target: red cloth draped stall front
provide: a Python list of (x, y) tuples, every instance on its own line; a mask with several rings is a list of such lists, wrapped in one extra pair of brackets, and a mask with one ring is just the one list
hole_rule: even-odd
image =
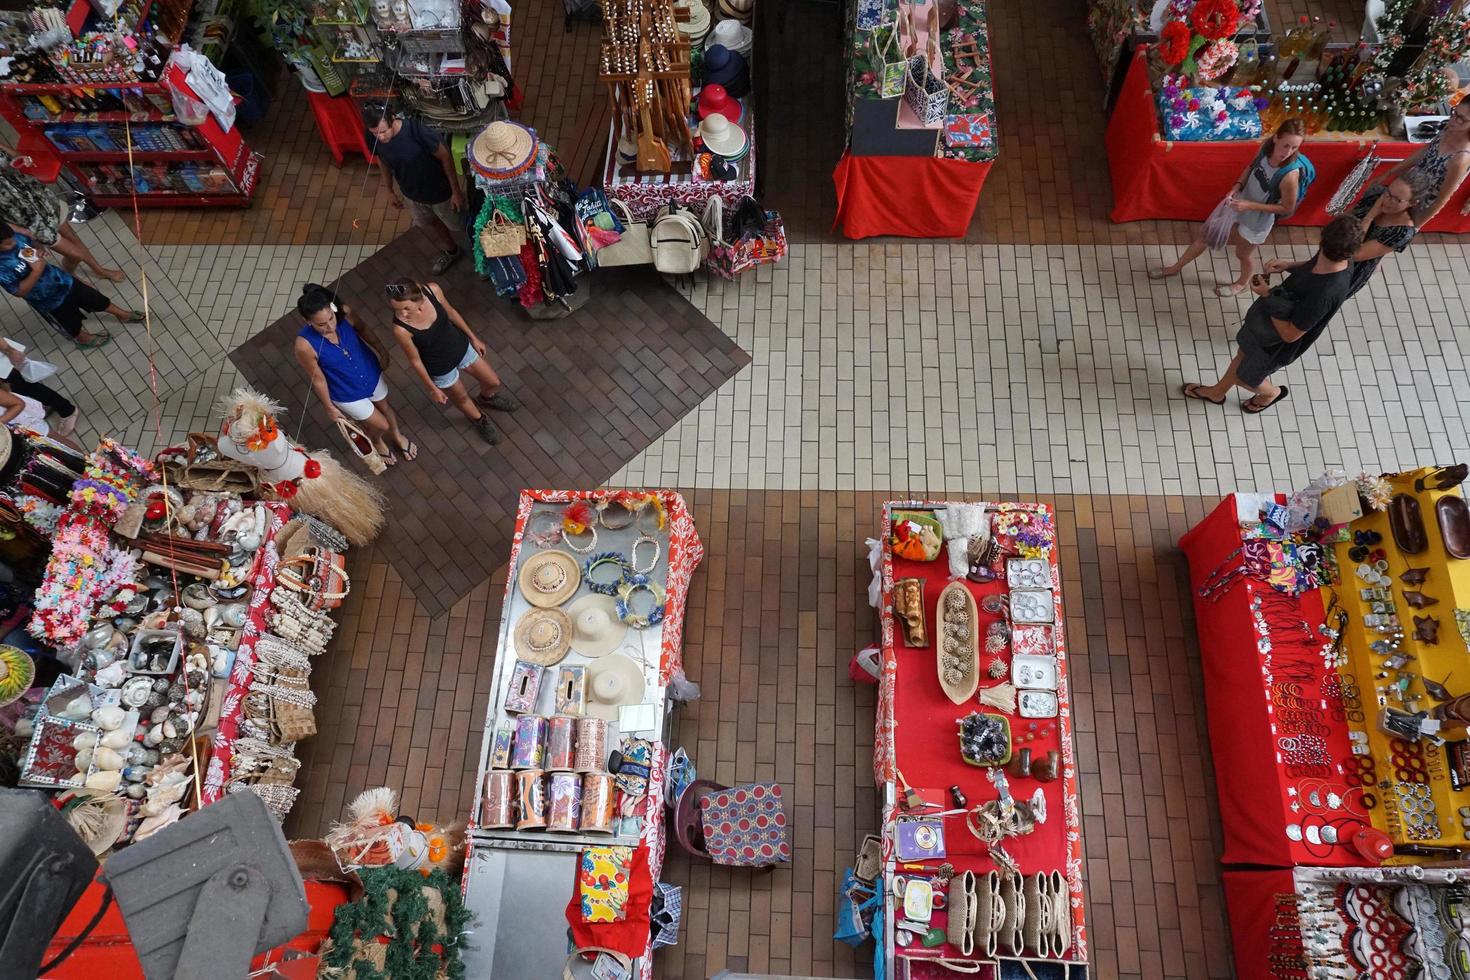
[(1270, 980), (1280, 974), (1273, 970), (1270, 958), (1273, 954), (1290, 956), (1293, 951), (1301, 953), (1300, 939), (1293, 944), (1284, 938), (1273, 941), (1271, 934), (1277, 915), (1277, 896), (1294, 894), (1293, 873), (1289, 870), (1226, 871), (1222, 877), (1228, 914), (1235, 973), (1238, 980)]
[[(1204, 220), (1231, 188), (1259, 149), (1258, 141), (1170, 141), (1163, 139), (1147, 70), (1145, 46), (1136, 53), (1107, 126), (1105, 142), (1113, 186), (1114, 204), (1110, 217), (1115, 223), (1151, 219)], [(1317, 178), (1297, 213), (1282, 223), (1291, 225), (1322, 226), (1332, 219), (1325, 209), (1337, 188), (1369, 150), (1371, 139), (1315, 140), (1309, 137), (1301, 150), (1316, 168)], [(1457, 233), (1470, 232), (1470, 217), (1459, 212), (1470, 196), (1470, 183), (1468, 179), (1424, 230)], [(1384, 160), (1400, 160), (1415, 152), (1421, 145), (1399, 142), (1379, 142), (1376, 153)], [(1392, 164), (1384, 163), (1374, 173), (1384, 174)]]
[(924, 238), (963, 238), (966, 234), (992, 161), (978, 162), (935, 157), (855, 156), (849, 151), (842, 156), (833, 174), (837, 200), (837, 213), (833, 227), (850, 239), (884, 236)]
[[(1271, 593), (1269, 587), (1245, 574), (1213, 599), (1198, 596), (1199, 585), (1216, 572), (1239, 564), (1242, 538), (1235, 495), (1231, 495), (1178, 542), (1189, 562), (1211, 745), (1224, 841), (1220, 862), (1226, 865), (1309, 866), (1355, 866), (1366, 862), (1345, 843), (1336, 845), (1289, 840), (1285, 827), (1303, 823), (1305, 815), (1289, 809), (1302, 780), (1289, 777), (1280, 759), (1271, 714), (1271, 701), (1251, 605), (1253, 592)], [(1313, 632), (1313, 646), (1326, 640), (1316, 631), (1326, 618), (1320, 590), (1311, 590), (1294, 599), (1282, 596)], [(1328, 749), (1335, 760), (1352, 759), (1346, 725), (1323, 711)]]

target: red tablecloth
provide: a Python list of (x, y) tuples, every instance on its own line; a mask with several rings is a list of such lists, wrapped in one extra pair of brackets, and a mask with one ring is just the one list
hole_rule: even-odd
[[(938, 681), (934, 640), (938, 596), (949, 583), (947, 561), (913, 562), (892, 555), (890, 513), (906, 505), (891, 502), (885, 509), (882, 536), (884, 543), (883, 664), (875, 739), (875, 772), (879, 780), (901, 777), (928, 800), (952, 807), (947, 787), (958, 785), (972, 807), (998, 796), (984, 769), (966, 764), (959, 753), (957, 720), (975, 711), (998, 713), (972, 699), (958, 706), (945, 695)], [(1063, 771), (1058, 779), (1046, 784), (1030, 778), (1008, 780), (1013, 797), (1023, 800), (1042, 788), (1048, 819), (1030, 834), (1006, 839), (1004, 845), (1025, 874), (1060, 869), (1073, 891), (1073, 936), (1068, 958), (1087, 959), (1082, 898), (1080, 819), (1071, 735), (1070, 696), (1066, 654), (1067, 649), (1060, 597), (1060, 567), (1053, 547), (1052, 571), (1057, 597), (1056, 622), (1051, 632), (1059, 665), (1059, 718), (1044, 721), (1025, 720), (1009, 714), (1015, 751), (1030, 747), (1034, 760), (1042, 760), (1053, 748), (1061, 753)], [(931, 644), (921, 649), (904, 646), (891, 610), (894, 581), (911, 577), (924, 578), (926, 619)], [(943, 818), (948, 861), (957, 869), (981, 873), (996, 869), (983, 844), (967, 829), (963, 815)], [(983, 595), (1006, 592), (1004, 581), (987, 584), (966, 583), (978, 602)], [(948, 945), (929, 950), (913, 947), (904, 951), (907, 956), (958, 956)], [(1052, 513), (1044, 504), (988, 504), (988, 506)], [(980, 610), (981, 629), (1000, 618)], [(891, 841), (884, 840), (885, 858), (891, 858)], [(981, 688), (995, 684), (982, 676)], [(885, 822), (897, 814), (886, 813)]]
[[(1215, 599), (1199, 597), (1199, 586), (1216, 571), (1240, 564), (1238, 557), (1230, 557), (1243, 543), (1235, 495), (1230, 496), (1179, 541), (1189, 563), (1204, 680), (1209, 730), (1224, 837), (1222, 863), (1289, 867), (1298, 865), (1349, 866), (1366, 863), (1346, 845), (1290, 841), (1286, 833), (1287, 825), (1320, 822), (1290, 808), (1304, 782), (1313, 786), (1324, 781), (1290, 776), (1278, 749), (1270, 682), (1272, 646), (1265, 644), (1251, 609), (1253, 595), (1273, 603), (1290, 602), (1290, 607), (1275, 606), (1276, 610), (1299, 615), (1314, 632), (1314, 644), (1326, 643), (1316, 629), (1323, 623), (1325, 611), (1320, 590), (1307, 591), (1292, 601), (1245, 575)], [(1328, 710), (1321, 713), (1329, 729), (1326, 746), (1338, 766), (1351, 758), (1346, 724)], [(1343, 822), (1338, 829), (1345, 841), (1356, 824)], [(1336, 770), (1327, 782), (1336, 786), (1342, 779)], [(1328, 677), (1328, 670), (1318, 663), (1318, 679)], [(1302, 686), (1319, 697), (1316, 682)], [(1357, 807), (1351, 812), (1366, 821), (1366, 813)], [(1344, 815), (1336, 811), (1331, 818), (1342, 821)]]
[(855, 156), (846, 150), (833, 173), (838, 208), (833, 228), (839, 228), (846, 237), (854, 239), (886, 235), (921, 238), (964, 238), (992, 163), (932, 157), (897, 157)]
[(1270, 957), (1274, 955), (1291, 956), (1301, 953), (1300, 934), (1287, 930), (1273, 932), (1277, 914), (1277, 895), (1294, 895), (1292, 872), (1288, 870), (1253, 870), (1249, 871), (1228, 871), (1223, 874), (1223, 883), (1228, 914), (1236, 978), (1240, 980), (1271, 980), (1280, 975), (1271, 971)]
[[(1137, 51), (1106, 129), (1106, 146), (1114, 193), (1113, 222), (1158, 219), (1204, 220), (1229, 190), (1259, 149), (1259, 143), (1246, 141), (1166, 141), (1162, 137), (1146, 66), (1146, 47)], [(1284, 224), (1322, 226), (1332, 219), (1325, 209), (1335, 191), (1372, 144), (1369, 140), (1317, 140), (1309, 137), (1301, 150), (1314, 164), (1318, 176), (1297, 213)], [(1460, 208), (1470, 197), (1470, 183), (1468, 179), (1424, 230), (1439, 232), (1470, 232), (1470, 216), (1460, 214)], [(1421, 147), (1411, 143), (1379, 142), (1377, 155), (1388, 160), (1403, 159)]]

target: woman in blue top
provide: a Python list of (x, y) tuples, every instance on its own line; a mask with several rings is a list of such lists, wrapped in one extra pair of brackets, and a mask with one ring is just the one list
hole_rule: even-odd
[(388, 390), (382, 369), (388, 360), (386, 351), (367, 329), (353, 326), (351, 309), (324, 286), (306, 283), (296, 308), (306, 323), (294, 343), (295, 355), (333, 423), (343, 417), (359, 424), (389, 465), (396, 464), (395, 447), (409, 461), (417, 457), (417, 446), (401, 432), (398, 417), (387, 400)]

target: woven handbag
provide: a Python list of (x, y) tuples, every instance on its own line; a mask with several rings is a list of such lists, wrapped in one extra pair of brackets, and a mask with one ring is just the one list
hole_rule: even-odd
[(371, 473), (377, 476), (386, 470), (387, 462), (376, 450), (364, 431), (354, 423), (340, 416), (336, 421), (337, 427), (353, 452), (368, 468)]
[(625, 203), (615, 198), (609, 198), (609, 206), (619, 217), (623, 230), (618, 241), (596, 250), (595, 256), (598, 267), (652, 264), (653, 259), (650, 241), (650, 227), (648, 222), (636, 221)]
[(513, 222), (497, 209), (481, 230), (479, 240), (483, 254), (487, 257), (501, 257), (518, 256), (527, 240), (524, 224)]
[(260, 488), (260, 471), (256, 466), (226, 457), (219, 451), (216, 437), (202, 432), (190, 432), (188, 436), (188, 445), (184, 462), (169, 461), (163, 464), (169, 483), (182, 489), (237, 493), (243, 496), (257, 496)]
[(350, 592), (350, 581), (345, 566), (345, 559), (341, 554), (310, 546), (302, 554), (284, 559), (279, 564), (276, 577), (277, 587), (298, 593), (303, 605), (314, 611), (337, 608)]

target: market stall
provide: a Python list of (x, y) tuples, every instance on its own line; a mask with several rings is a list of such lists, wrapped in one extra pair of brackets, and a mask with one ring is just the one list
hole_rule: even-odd
[[(158, 207), (248, 206), (257, 183), (261, 157), (250, 150), (236, 127), (236, 107), (220, 70), (203, 54), (179, 45), (192, 10), (190, 0), (158, 0), (140, 5), (131, 3), (116, 11), (117, 20), (93, 11), (87, 0), (76, 0), (67, 11), (40, 7), (27, 14), (33, 31), (22, 46), (11, 48), (13, 58), (0, 85), (0, 114), (17, 132), (19, 153), (32, 157), (31, 173), (51, 181), (62, 170), (96, 207), (131, 205)], [(29, 47), (31, 39), (46, 43)]]
[(834, 173), (838, 203), (836, 224), (849, 239), (891, 234), (912, 237), (964, 237), (991, 165), (998, 152), (986, 4), (853, 0), (847, 4), (847, 147)]
[[(1362, 881), (1427, 880), (1424, 862), (1463, 860), (1470, 842), (1465, 711), (1454, 679), (1470, 648), (1470, 511), (1459, 489), (1468, 468), (1457, 466), (1345, 480), (1327, 477), (1302, 492), (1281, 496), (1234, 495), (1182, 539), (1195, 588), (1213, 748), (1229, 865), (1307, 866), (1327, 876), (1331, 865), (1367, 868), (1332, 880)], [(1241, 976), (1300, 976), (1292, 948), (1266, 948), (1282, 940), (1282, 924), (1263, 910), (1263, 891), (1300, 896), (1284, 903), (1291, 913), (1284, 941), (1300, 946), (1294, 915), (1319, 905), (1283, 871), (1238, 873), (1226, 893)], [(1311, 976), (1413, 975), (1397, 960), (1386, 974), (1377, 955), (1401, 942), (1356, 944), (1351, 920), (1346, 927), (1313, 925), (1311, 935), (1327, 934), (1301, 954), (1348, 972), (1312, 972)], [(1470, 936), (1452, 916), (1437, 947), (1404, 946), (1405, 954), (1422, 964)]]
[(1080, 815), (1072, 741), (1066, 643), (1053, 512), (1041, 504), (886, 503), (882, 531), (882, 664), (875, 736), (875, 775), (884, 788), (881, 858), (883, 907), (881, 943), (889, 976), (942, 976), (973, 973), (984, 963), (1023, 963), (1039, 977), (1087, 976)]
[[(1156, 88), (1150, 80), (1147, 48), (1135, 54), (1107, 129), (1106, 143), (1114, 193), (1112, 221), (1120, 222), (1158, 218), (1204, 220), (1234, 184), (1260, 148), (1261, 129), (1258, 121), (1250, 130), (1252, 138), (1231, 140), (1169, 139), (1162, 133)], [(1380, 174), (1421, 148), (1423, 144), (1393, 139), (1382, 131), (1345, 134), (1320, 133), (1305, 140), (1301, 152), (1313, 162), (1317, 177), (1312, 191), (1293, 216), (1282, 221), (1286, 224), (1321, 226), (1334, 216), (1327, 210), (1335, 191), (1351, 178), (1367, 181), (1357, 169), (1372, 157), (1370, 174)], [(1468, 180), (1425, 227), (1427, 231), (1470, 233), (1470, 216), (1461, 212), (1470, 202), (1470, 184)]]
[(520, 496), (480, 760), (475, 803), (469, 818), (464, 881), (465, 904), (480, 920), (464, 955), (469, 976), (552, 976), (567, 962), (569, 923), (574, 948), (606, 947), (633, 961), (634, 976), (650, 979), (656, 938), (649, 921), (666, 846), (665, 791), (669, 773), (668, 724), (673, 705), (671, 685), (682, 679), (682, 623), (689, 581), (704, 552), (683, 497), (670, 491), (526, 491)]

